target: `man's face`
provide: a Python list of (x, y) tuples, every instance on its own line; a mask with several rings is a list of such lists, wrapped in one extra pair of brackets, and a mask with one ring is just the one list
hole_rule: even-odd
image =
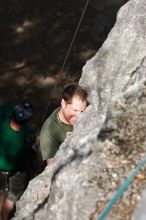
[(76, 121), (77, 116), (86, 109), (87, 105), (87, 101), (86, 100), (84, 101), (81, 100), (79, 96), (74, 96), (71, 102), (72, 103), (68, 103), (63, 99), (61, 103), (61, 104), (63, 111), (64, 117), (67, 123), (71, 125), (74, 125)]

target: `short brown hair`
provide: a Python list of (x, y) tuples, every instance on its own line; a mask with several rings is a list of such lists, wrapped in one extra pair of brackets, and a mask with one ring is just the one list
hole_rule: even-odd
[(77, 84), (71, 84), (67, 86), (66, 86), (63, 92), (62, 97), (65, 101), (70, 103), (71, 102), (73, 97), (75, 96), (79, 96), (82, 101), (86, 101), (87, 99), (87, 94), (86, 90), (85, 90), (82, 88)]

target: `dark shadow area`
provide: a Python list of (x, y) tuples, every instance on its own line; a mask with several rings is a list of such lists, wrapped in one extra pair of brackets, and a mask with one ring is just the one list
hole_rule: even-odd
[[(0, 103), (14, 103), (19, 102), (25, 98), (30, 100), (34, 106), (35, 110), (33, 121), (33, 126), (39, 134), (42, 121), (46, 116), (59, 102), (60, 95), (64, 85), (73, 82), (77, 82), (81, 76), (82, 68), (85, 64), (87, 60), (95, 54), (106, 38), (110, 30), (115, 23), (117, 11), (127, 0), (91, 0), (88, 7), (74, 43), (70, 54), (64, 69), (61, 75), (59, 73), (80, 18), (86, 2), (85, 0), (62, 0), (58, 1), (54, 0), (32, 0), (28, 1), (24, 0), (2, 0), (0, 3), (0, 53)], [(52, 102), (48, 101), (52, 98)], [(48, 102), (50, 103), (48, 107)]]

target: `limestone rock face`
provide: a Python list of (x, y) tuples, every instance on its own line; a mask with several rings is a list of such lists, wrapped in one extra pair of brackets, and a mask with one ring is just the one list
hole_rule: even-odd
[[(55, 161), (52, 165), (47, 167), (43, 173), (31, 181), (27, 189), (17, 204), (16, 216), (12, 219), (19, 220), (43, 219), (50, 220), (85, 220), (94, 219), (101, 211), (123, 181), (127, 177), (138, 162), (142, 159), (145, 154), (146, 148), (146, 140), (145, 136), (146, 132), (146, 0), (131, 0), (124, 5), (118, 12), (116, 24), (109, 34), (107, 39), (96, 55), (86, 63), (79, 83), (88, 91), (90, 104), (85, 112), (80, 116), (72, 134), (61, 146), (55, 157)], [(140, 199), (141, 194), (146, 185), (144, 173), (146, 167), (143, 167), (140, 173), (115, 206), (110, 213), (108, 219), (123, 220), (128, 219), (132, 219), (133, 212)]]

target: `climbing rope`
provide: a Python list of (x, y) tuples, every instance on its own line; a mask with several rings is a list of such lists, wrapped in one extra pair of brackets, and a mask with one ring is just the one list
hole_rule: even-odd
[(96, 220), (104, 220), (105, 218), (108, 214), (112, 208), (113, 206), (126, 190), (128, 187), (132, 182), (134, 178), (139, 171), (146, 162), (146, 155), (137, 165), (136, 167), (131, 174), (123, 183), (119, 188), (113, 197), (109, 202), (107, 205), (100, 214), (97, 218)]
[[(59, 75), (61, 75), (63, 71), (68, 58), (72, 47), (74, 42), (80, 26), (86, 11), (88, 5), (90, 1), (91, 0), (87, 0), (86, 2), (81, 16), (76, 29), (71, 42), (66, 55), (61, 68), (59, 72)], [(42, 118), (42, 123), (44, 122), (45, 118), (46, 115), (51, 102), (51, 97), (49, 100), (46, 108)], [(50, 95), (50, 98), (52, 93), (53, 95), (53, 92), (56, 88), (58, 84), (57, 80), (54, 86)]]
[(69, 55), (72, 47), (75, 39), (80, 26), (86, 11), (88, 5), (90, 0), (87, 0), (85, 6), (83, 10), (83, 12), (80, 19), (74, 34), (71, 42), (68, 50), (65, 58), (62, 66), (60, 70), (60, 74), (62, 74), (63, 70)]

